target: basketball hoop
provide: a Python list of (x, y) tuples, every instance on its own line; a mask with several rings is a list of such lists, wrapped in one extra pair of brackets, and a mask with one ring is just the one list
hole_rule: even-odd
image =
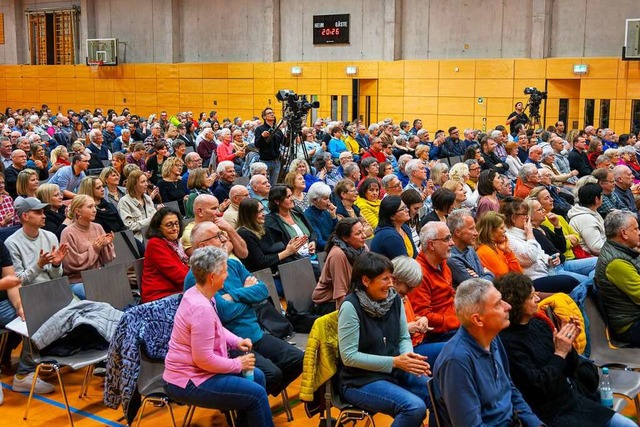
[(99, 67), (104, 65), (104, 62), (102, 61), (88, 61), (88, 64), (90, 68), (92, 73), (96, 73), (98, 71)]

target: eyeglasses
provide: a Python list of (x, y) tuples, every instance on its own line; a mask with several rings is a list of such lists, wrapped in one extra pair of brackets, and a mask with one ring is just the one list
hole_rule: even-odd
[(203, 243), (213, 239), (216, 238), (222, 242), (228, 241), (227, 240), (227, 235), (223, 232), (218, 232), (218, 233), (206, 239), (201, 241), (201, 243)]
[(437, 241), (448, 242), (452, 240), (452, 235), (448, 235), (442, 238), (436, 238), (430, 240), (432, 241)]
[(180, 226), (180, 222), (176, 221), (174, 222), (168, 222), (162, 225), (165, 227), (168, 228), (179, 228)]
[(401, 206), (397, 211), (397, 212), (408, 211), (409, 211), (409, 208), (406, 206)]
[(515, 213), (512, 215), (517, 216), (523, 216), (527, 217), (529, 216), (528, 212), (524, 213)]
[(263, 207), (261, 210), (260, 208), (257, 212), (258, 215), (263, 214), (265, 213), (265, 209)]

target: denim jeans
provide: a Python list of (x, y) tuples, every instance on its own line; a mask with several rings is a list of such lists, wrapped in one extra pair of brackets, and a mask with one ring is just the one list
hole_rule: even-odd
[[(30, 352), (29, 342), (27, 338), (23, 336), (22, 341), (22, 347), (19, 359), (19, 363), (16, 374), (21, 375), (28, 374), (35, 371), (36, 366)], [(11, 303), (8, 299), (0, 301), (0, 327), (3, 327), (17, 317), (16, 311)]]
[(83, 283), (75, 283), (70, 285), (71, 290), (73, 294), (79, 298), (79, 299), (84, 300), (86, 299), (86, 296), (84, 288)]
[(422, 343), (414, 347), (414, 352), (423, 356), (427, 356), (427, 362), (433, 367), (440, 352), (447, 342), (445, 340), (444, 342), (430, 343)]
[(595, 268), (597, 261), (597, 257), (592, 257), (588, 258), (580, 259), (567, 260), (562, 264), (559, 267), (566, 272), (576, 273), (583, 276), (587, 276), (592, 278), (595, 274)]
[(269, 180), (272, 188), (278, 183), (278, 177), (281, 168), (281, 164), (279, 160), (260, 160), (267, 165), (267, 169), (269, 176)]
[(265, 387), (265, 375), (258, 369), (254, 369), (254, 382), (244, 378), (239, 374), (217, 374), (197, 386), (190, 380), (184, 388), (169, 383), (165, 384), (165, 391), (173, 399), (178, 402), (199, 407), (215, 409), (226, 411), (234, 410), (238, 412), (239, 419), (238, 424), (244, 426), (273, 426), (273, 419)]
[(397, 427), (420, 427), (426, 415), (426, 409), (431, 406), (427, 388), (428, 377), (424, 376), (420, 377), (401, 371), (394, 374), (398, 384), (383, 380), (376, 381), (357, 388), (342, 386), (342, 395), (346, 401), (361, 408), (375, 413), (380, 412), (391, 416), (395, 419), (391, 425)]
[(637, 424), (628, 418), (618, 413), (615, 413), (613, 417), (608, 422), (605, 427), (635, 427), (638, 425)]

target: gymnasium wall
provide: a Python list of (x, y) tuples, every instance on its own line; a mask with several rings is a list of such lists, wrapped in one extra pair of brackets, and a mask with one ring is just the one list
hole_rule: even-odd
[[(595, 125), (599, 123), (599, 99), (611, 100), (610, 126), (619, 133), (629, 132), (632, 100), (640, 100), (640, 62), (624, 62), (616, 58), (550, 59), (435, 60), (320, 62), (255, 62), (148, 64), (125, 64), (114, 67), (105, 67), (94, 73), (85, 65), (62, 66), (0, 65), (0, 108), (38, 107), (44, 102), (56, 110), (102, 107), (119, 110), (126, 106), (135, 112), (145, 115), (163, 110), (173, 113), (186, 110), (195, 112), (217, 110), (220, 117), (252, 117), (267, 105), (280, 109), (274, 94), (281, 89), (290, 89), (300, 94), (317, 95), (321, 105), (318, 114), (327, 118), (331, 113), (331, 95), (348, 96), (350, 109), (353, 78), (361, 80), (361, 98), (369, 94), (371, 101), (371, 122), (390, 117), (397, 122), (421, 117), (429, 131), (454, 125), (460, 127), (489, 128), (503, 123), (517, 101), (527, 101), (522, 92), (524, 87), (533, 86), (549, 92), (546, 108), (547, 125), (557, 121), (559, 99), (569, 98), (569, 129), (576, 120), (579, 128), (584, 126), (584, 99), (596, 99)], [(589, 65), (588, 75), (580, 77), (573, 74), (573, 66), (576, 62)], [(357, 76), (346, 76), (345, 67), (349, 65), (357, 65)], [(300, 66), (303, 72), (298, 78), (291, 75), (291, 66)], [(339, 101), (337, 117), (342, 117)]]

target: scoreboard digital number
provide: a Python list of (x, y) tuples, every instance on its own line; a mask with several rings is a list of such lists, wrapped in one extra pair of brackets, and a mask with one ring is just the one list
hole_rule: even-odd
[(334, 44), (349, 44), (349, 26), (350, 14), (341, 14), (339, 15), (314, 15), (313, 18), (314, 25), (313, 42), (314, 45)]

